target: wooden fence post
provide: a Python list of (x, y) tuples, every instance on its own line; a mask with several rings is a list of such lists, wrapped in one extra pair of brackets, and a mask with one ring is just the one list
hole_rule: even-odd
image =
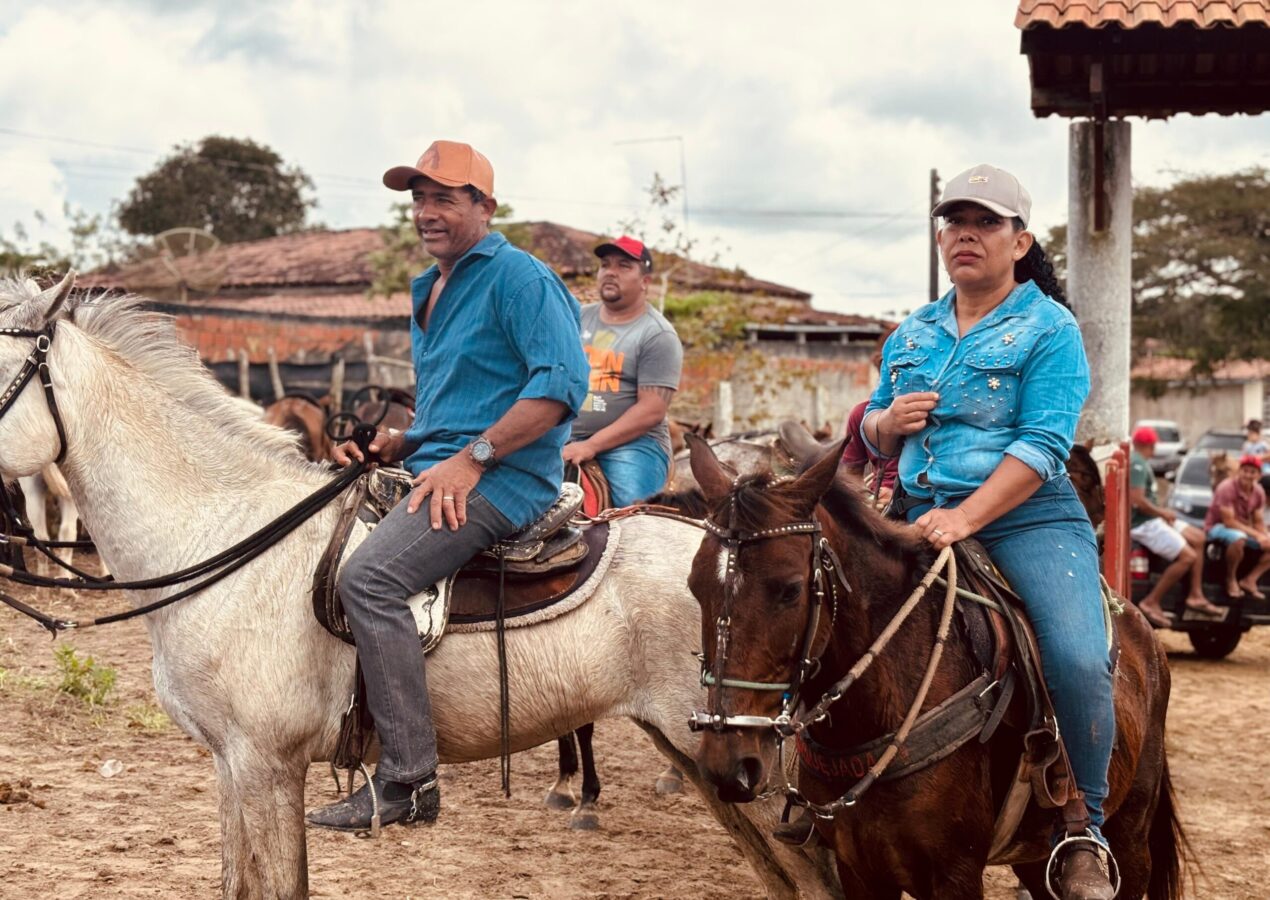
[(732, 382), (725, 380), (717, 383), (715, 391), (715, 398), (712, 425), (713, 436), (717, 438), (732, 435), (734, 418), (733, 409), (733, 399)]

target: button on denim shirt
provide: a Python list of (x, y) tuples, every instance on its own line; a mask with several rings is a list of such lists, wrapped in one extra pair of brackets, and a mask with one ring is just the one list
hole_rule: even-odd
[[(989, 477), (1007, 455), (1016, 457), (1046, 481), (1062, 476), (1082, 406), (1089, 392), (1089, 370), (1078, 326), (1070, 311), (1047, 297), (1031, 280), (1016, 287), (1007, 298), (959, 339), (954, 302), (955, 290), (922, 308), (903, 321), (884, 346), (880, 382), (865, 412), (887, 409), (896, 395), (931, 390), (941, 395), (924, 429), (903, 439), (898, 475), (905, 490), (914, 497), (933, 498), (937, 506), (972, 493)], [(873, 450), (870, 436), (867, 422), (860, 435)]]
[(539, 260), (509, 244), (502, 234), (490, 233), (457, 261), (436, 303), (427, 330), (422, 324), (431, 290), (440, 274), (435, 265), (412, 280), (411, 346), (417, 383), (415, 421), (405, 434), (407, 445), (415, 448), (403, 465), (414, 475), (458, 453), (500, 419), (521, 398), (557, 400), (569, 410), (563, 420), (530, 444), (510, 454), (499, 454), (499, 465), (483, 474), (475, 489), (518, 528), (528, 524), (555, 502), (563, 476), (562, 450), (570, 432), (567, 422), (575, 416), (586, 395), (590, 368), (580, 341), (580, 306), (553, 271)]

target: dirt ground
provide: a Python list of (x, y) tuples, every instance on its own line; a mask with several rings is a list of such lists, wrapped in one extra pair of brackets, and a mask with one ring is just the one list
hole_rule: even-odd
[[(0, 898), (214, 897), (219, 891), (219, 847), (214, 778), (209, 755), (158, 714), (150, 685), (150, 645), (143, 627), (134, 621), (52, 642), (38, 626), (0, 607)], [(442, 767), (443, 817), (435, 828), (393, 829), (377, 842), (319, 831), (309, 835), (310, 879), (313, 897), (489, 897), (493, 898), (672, 897), (737, 898), (761, 896), (748, 867), (693, 793), (659, 798), (652, 785), (665, 763), (633, 723), (613, 720), (598, 724), (595, 741), (603, 787), (600, 831), (580, 832), (567, 828), (567, 814), (545, 810), (541, 798), (554, 777), (555, 747), (543, 747), (514, 757), (513, 799), (504, 801), (498, 789), (497, 762)], [(1261, 900), (1270, 863), (1270, 787), (1260, 763), (1270, 738), (1270, 631), (1251, 632), (1231, 657), (1218, 663), (1196, 659), (1181, 636), (1165, 635), (1175, 677), (1168, 740), (1184, 821), (1205, 873), (1187, 896), (1207, 900)], [(62, 676), (53, 649), (66, 643), (118, 675), (105, 704), (97, 707), (57, 689)], [(41, 590), (38, 604), (67, 615), (89, 615), (101, 600), (58, 599)], [(310, 808), (335, 796), (325, 767), (313, 767), (307, 786)], [(992, 871), (987, 878), (989, 900), (1014, 898), (1007, 871)]]

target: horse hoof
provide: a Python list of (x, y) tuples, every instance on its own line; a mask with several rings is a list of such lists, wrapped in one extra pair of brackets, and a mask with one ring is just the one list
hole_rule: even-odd
[(546, 794), (544, 803), (548, 808), (561, 811), (572, 810), (576, 804), (576, 800), (572, 793), (566, 793), (553, 789)]
[(599, 818), (597, 813), (593, 810), (585, 810), (579, 809), (570, 817), (569, 828), (577, 830), (596, 831), (599, 827)]
[(662, 775), (656, 780), (655, 787), (656, 794), (664, 796), (682, 793), (683, 789), (683, 782), (681, 778), (672, 777), (667, 775)]

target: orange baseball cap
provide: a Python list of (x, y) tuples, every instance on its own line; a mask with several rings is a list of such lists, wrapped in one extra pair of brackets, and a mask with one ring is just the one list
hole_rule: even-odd
[(388, 188), (398, 191), (409, 190), (412, 179), (422, 176), (449, 187), (473, 186), (489, 197), (493, 197), (494, 177), (492, 166), (487, 158), (467, 143), (439, 140), (433, 142), (422, 155), (414, 166), (400, 166), (392, 168), (384, 173), (383, 182)]

